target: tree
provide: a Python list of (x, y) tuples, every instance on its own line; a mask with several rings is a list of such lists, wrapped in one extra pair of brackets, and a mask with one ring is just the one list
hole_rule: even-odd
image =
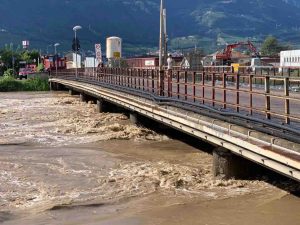
[(36, 63), (37, 63), (39, 58), (40, 58), (39, 52), (35, 50), (28, 51), (28, 50), (21, 52), (17, 51), (13, 51), (7, 44), (5, 48), (0, 50), (0, 75), (1, 75), (8, 69), (13, 67), (14, 65), (14, 70), (17, 71), (19, 70), (20, 66), (20, 61), (26, 61), (26, 63), (31, 64), (35, 62)]
[(5, 77), (14, 77), (14, 71), (11, 69), (9, 69), (5, 71), (3, 75)]
[(8, 69), (6, 68), (11, 68), (12, 66), (12, 58), (14, 54), (12, 51), (6, 48), (7, 49), (5, 49), (0, 52), (1, 58), (2, 63), (3, 63), (5, 68)]
[(26, 63), (31, 63), (31, 57), (29, 53), (29, 51), (25, 51), (21, 53), (21, 59), (22, 61), (26, 61)]
[(265, 56), (278, 56), (280, 52), (281, 51), (289, 49), (289, 47), (287, 46), (281, 45), (276, 38), (272, 36), (268, 36), (265, 40), (262, 46), (261, 51), (262, 55)]
[(37, 72), (40, 72), (44, 71), (44, 66), (41, 62), (37, 67)]

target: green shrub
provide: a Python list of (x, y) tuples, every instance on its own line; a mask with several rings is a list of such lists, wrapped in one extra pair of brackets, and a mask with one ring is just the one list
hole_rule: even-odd
[(49, 91), (50, 89), (49, 84), (47, 79), (35, 78), (30, 79), (23, 81), (21, 81), (17, 80), (12, 77), (7, 76), (5, 77), (0, 78), (0, 92), (4, 92), (23, 91)]
[(5, 71), (3, 75), (5, 77), (14, 77), (14, 73), (13, 69), (9, 69)]
[(44, 65), (41, 63), (40, 63), (37, 68), (37, 72), (42, 72), (44, 69)]
[(47, 79), (36, 78), (32, 78), (32, 79), (25, 80), (23, 84), (24, 88), (24, 91), (49, 91), (50, 87)]

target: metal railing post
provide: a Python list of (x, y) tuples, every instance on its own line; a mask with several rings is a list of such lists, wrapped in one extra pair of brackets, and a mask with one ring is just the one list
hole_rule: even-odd
[(159, 85), (158, 83), (159, 92), (159, 96), (164, 96), (164, 79), (165, 71), (163, 70), (159, 70), (159, 79), (158, 81)]
[(178, 70), (176, 74), (177, 78), (176, 76), (177, 80), (176, 81), (177, 83), (177, 96), (179, 100), (180, 98), (180, 73)]
[(202, 87), (202, 104), (205, 104), (205, 72), (203, 72), (202, 75), (202, 79), (201, 83)]
[(271, 119), (270, 109), (271, 109), (270, 93), (270, 78), (271, 77), (267, 76), (265, 78), (265, 107), (266, 115), (266, 119)]
[(249, 102), (250, 100), (249, 107), (250, 108), (249, 111), (250, 115), (253, 115), (253, 92), (252, 94), (253, 90), (253, 79), (254, 75), (249, 75)]
[(236, 112), (239, 112), (240, 110), (240, 105), (239, 107), (240, 103), (240, 91), (239, 93), (240, 85), (240, 75), (238, 74), (236, 74)]
[(215, 104), (215, 87), (216, 81), (215, 83), (216, 78), (216, 74), (214, 72), (212, 75), (212, 105), (214, 108)]
[(193, 102), (196, 102), (196, 72), (193, 72), (193, 79), (192, 77), (193, 85)]
[(226, 87), (227, 89), (226, 78), (226, 73), (223, 73), (223, 80), (222, 78), (223, 82), (223, 108), (226, 109), (227, 107), (227, 103), (226, 105), (227, 101), (227, 92)]
[(168, 70), (167, 78), (167, 82), (168, 84), (167, 83), (168, 91), (168, 97), (172, 97), (172, 70)]
[(289, 118), (290, 112), (290, 107), (289, 92), (289, 78), (284, 78), (284, 86), (285, 98), (286, 96), (285, 101), (285, 113), (286, 117), (285, 120), (286, 124), (290, 124), (290, 116)]
[(147, 87), (147, 91), (150, 92), (149, 79), (149, 71), (147, 68), (146, 73), (146, 79)]
[(145, 91), (145, 71), (143, 68), (142, 73), (142, 90)]
[(187, 93), (188, 95), (187, 84), (188, 80), (187, 79), (187, 71), (184, 72), (184, 78), (185, 90), (184, 94), (185, 92), (185, 100), (189, 99), (188, 98)]
[(151, 87), (152, 90), (151, 91), (153, 94), (155, 91), (155, 84), (154, 77), (155, 79), (154, 74), (154, 70), (151, 70), (151, 84), (152, 82)]

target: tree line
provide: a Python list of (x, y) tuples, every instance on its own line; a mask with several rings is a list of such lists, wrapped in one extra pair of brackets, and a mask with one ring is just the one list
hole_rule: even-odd
[(4, 47), (6, 48), (0, 50), (0, 76), (3, 76), (4, 73), (9, 70), (15, 73), (17, 73), (18, 72), (20, 67), (21, 67), (21, 63), (19, 62), (26, 62), (26, 64), (35, 64), (40, 67), (42, 66), (37, 64), (39, 63), (37, 62), (41, 62), (40, 53), (36, 50), (32, 50), (14, 51), (12, 48), (8, 47)]
[(278, 57), (281, 51), (287, 50), (291, 50), (292, 48), (292, 47), (286, 44), (283, 44), (278, 41), (274, 36), (268, 36), (264, 41), (261, 48), (261, 55), (264, 56), (274, 57)]

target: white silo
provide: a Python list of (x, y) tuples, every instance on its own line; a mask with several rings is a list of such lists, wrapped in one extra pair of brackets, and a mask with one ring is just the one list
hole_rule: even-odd
[(106, 41), (106, 57), (109, 59), (120, 59), (122, 56), (122, 39), (118, 37), (108, 37)]

